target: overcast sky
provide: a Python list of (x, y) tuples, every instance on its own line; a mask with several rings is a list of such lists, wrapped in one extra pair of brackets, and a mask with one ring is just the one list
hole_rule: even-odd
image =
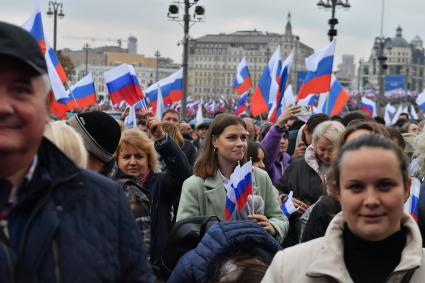
[[(182, 46), (177, 45), (183, 35), (183, 29), (179, 24), (168, 20), (166, 15), (171, 0), (63, 0), (65, 18), (58, 21), (58, 49), (66, 48), (79, 49), (88, 41), (72, 37), (97, 38), (98, 40), (87, 42), (92, 46), (100, 46), (109, 43), (99, 40), (104, 38), (125, 39), (132, 35), (138, 38), (138, 52), (151, 57), (158, 49), (163, 57), (170, 57), (181, 63)], [(206, 34), (229, 33), (239, 30), (256, 30), (283, 33), (288, 12), (292, 15), (293, 32), (300, 37), (301, 41), (315, 49), (322, 47), (328, 42), (327, 32), (329, 28), (328, 21), (332, 11), (320, 9), (316, 6), (317, 0), (199, 0), (198, 5), (204, 6), (206, 11), (205, 22), (195, 24), (190, 31), (191, 37), (196, 38)], [(380, 34), (381, 12), (382, 0), (348, 0), (352, 7), (348, 11), (341, 9), (336, 10), (336, 16), (340, 22), (337, 26), (338, 34), (337, 38), (336, 57), (338, 64), (342, 54), (354, 54), (356, 63), (361, 58), (367, 59), (375, 37)], [(409, 42), (416, 34), (425, 39), (425, 0), (385, 0), (384, 36), (394, 37), (396, 26), (401, 25), (403, 29), (403, 35)], [(1, 0), (1, 20), (21, 25), (32, 13), (34, 0)], [(48, 1), (42, 0), (43, 21), (48, 40), (53, 46), (53, 18), (49, 18), (45, 13), (48, 8)]]

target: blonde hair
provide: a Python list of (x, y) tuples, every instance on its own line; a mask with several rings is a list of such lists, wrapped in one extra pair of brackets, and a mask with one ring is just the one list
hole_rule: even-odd
[(320, 138), (325, 138), (329, 140), (333, 146), (336, 146), (341, 138), (344, 132), (345, 128), (340, 122), (334, 121), (326, 121), (321, 123), (314, 129), (312, 137), (312, 143), (315, 147), (317, 143)]
[[(180, 146), (178, 147), (182, 147), (184, 143), (184, 139), (178, 127), (173, 124), (169, 122), (162, 122), (162, 127), (165, 132)], [(175, 112), (171, 112), (169, 113), (173, 113)]]
[(45, 126), (44, 136), (48, 139), (53, 143), (71, 159), (77, 165), (82, 168), (87, 168), (88, 154), (83, 141), (81, 135), (64, 121), (53, 121), (55, 122), (50, 122)]
[(146, 133), (138, 129), (128, 129), (123, 132), (115, 154), (115, 160), (118, 162), (120, 152), (126, 147), (131, 146), (129, 147), (134, 147), (143, 151), (147, 155), (149, 171), (150, 170), (154, 172), (158, 172), (158, 168), (157, 153), (155, 149), (153, 141), (149, 139)]

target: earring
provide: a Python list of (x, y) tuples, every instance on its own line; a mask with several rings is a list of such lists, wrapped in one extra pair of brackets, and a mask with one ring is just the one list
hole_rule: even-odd
[(214, 153), (216, 153), (217, 149), (217, 148), (214, 147)]

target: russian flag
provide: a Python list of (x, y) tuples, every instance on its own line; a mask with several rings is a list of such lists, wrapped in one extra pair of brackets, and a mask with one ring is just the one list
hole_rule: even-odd
[(366, 98), (367, 97), (362, 97), (361, 100), (362, 104), (361, 109), (361, 111), (369, 114), (371, 118), (376, 116), (376, 106), (375, 102), (370, 99)]
[(250, 74), (247, 63), (245, 57), (243, 57), (241, 61), (237, 67), (236, 79), (234, 80), (233, 85), (234, 90), (240, 95), (244, 94), (244, 93), (249, 91), (249, 90), (252, 86), (252, 82)]
[[(282, 64), (281, 70), (282, 69), (279, 80), (279, 90), (275, 101), (273, 101), (272, 106), (269, 112), (269, 115), (268, 120), (273, 123), (275, 123), (277, 119), (282, 112), (282, 100), (286, 98), (284, 96), (286, 91), (285, 89), (291, 66), (293, 61), (294, 55), (294, 50), (292, 50), (288, 57), (285, 60)], [(290, 90), (292, 94), (292, 87)], [(287, 95), (291, 95), (288, 92)], [(291, 104), (295, 104), (293, 103), (291, 102)], [(289, 99), (291, 98), (286, 97)]]
[(279, 92), (280, 79), (282, 63), (280, 53), (280, 47), (278, 47), (269, 61), (267, 66), (266, 66), (260, 79), (256, 87), (251, 100), (251, 114), (255, 117), (261, 114), (269, 112), (269, 104), (276, 103), (276, 99)]
[(285, 216), (289, 217), (292, 214), (298, 210), (295, 206), (292, 200), (293, 196), (293, 191), (290, 191), (290, 192), (287, 196), (284, 202), (282, 203), (281, 210), (285, 215)]
[(42, 17), (40, 9), (40, 2), (39, 0), (35, 0), (35, 4), (34, 11), (30, 18), (24, 23), (22, 27), (33, 35), (37, 41), (42, 51), (42, 54), (45, 54), (46, 50), (46, 42), (44, 34), (44, 30), (42, 21)]
[(404, 206), (404, 211), (406, 214), (410, 214), (414, 219), (417, 223), (418, 221), (419, 209), (419, 205), (420, 189), (421, 185), (420, 181), (416, 178), (412, 177), (411, 179), (412, 181), (410, 189), (410, 193), (409, 197), (405, 203)]
[(91, 105), (96, 104), (96, 93), (94, 81), (91, 73), (90, 73), (79, 81), (73, 86), (71, 88), (69, 93), (69, 97), (67, 101), (68, 109), (69, 110), (77, 108), (82, 108), (87, 107)]
[(343, 110), (350, 97), (349, 93), (345, 90), (337, 79), (332, 74), (331, 87), (328, 97), (327, 96), (328, 101), (326, 101), (324, 113), (330, 116), (337, 115), (339, 115)]
[(395, 107), (393, 106), (389, 103), (388, 102), (385, 108), (384, 118), (386, 126), (391, 126), (392, 122), (391, 115), (393, 115), (396, 111)]
[(183, 69), (181, 68), (176, 72), (167, 77), (160, 80), (160, 81), (153, 84), (145, 90), (146, 95), (149, 99), (153, 108), (155, 109), (157, 101), (158, 93), (158, 88), (161, 87), (162, 96), (164, 104), (171, 104), (176, 101), (182, 100), (183, 90)]
[(236, 106), (236, 108), (234, 114), (237, 115), (241, 114), (242, 113), (246, 110), (247, 106), (247, 100), (248, 94), (247, 92), (243, 94), (242, 94)]
[(63, 67), (59, 61), (53, 48), (49, 47), (48, 52), (56, 71), (59, 76), (60, 80), (61, 78), (62, 83), (64, 83), (67, 81), (67, 77)]
[(155, 110), (155, 115), (158, 120), (160, 120), (162, 119), (162, 115), (165, 109), (165, 107), (162, 96), (161, 90), (160, 86), (158, 89), (158, 93), (157, 102)]
[(332, 70), (333, 66), (334, 53), (335, 49), (336, 39), (334, 38), (332, 42), (325, 47), (319, 50), (315, 53), (305, 59), (305, 63), (308, 70), (306, 74), (302, 85), (299, 91), (297, 99), (298, 100), (302, 99), (308, 96), (308, 94), (315, 93), (325, 93), (330, 91)]
[(318, 100), (319, 99), (319, 95), (315, 94), (309, 94), (307, 97), (298, 101), (297, 104), (301, 106), (311, 106), (315, 104)]
[(225, 208), (225, 216), (227, 220), (229, 220), (236, 206), (240, 209), (244, 207), (248, 200), (248, 196), (253, 193), (252, 162), (250, 161), (245, 163), (242, 167), (238, 164), (235, 168), (230, 177), (228, 184), (224, 185), (227, 191), (226, 195)]
[(416, 101), (417, 105), (419, 105), (424, 112), (425, 110), (425, 89), (423, 92), (418, 95), (415, 101)]
[(248, 196), (252, 194), (253, 190), (252, 166), (252, 161), (249, 161), (244, 164), (240, 169), (236, 170), (237, 176), (238, 177), (235, 181), (234, 186), (235, 184), (235, 192), (237, 205), (238, 209), (240, 209), (244, 207), (248, 200)]
[(135, 104), (145, 97), (142, 91), (135, 72), (133, 66), (125, 63), (104, 73), (105, 80), (111, 100), (115, 104), (124, 100), (131, 106)]

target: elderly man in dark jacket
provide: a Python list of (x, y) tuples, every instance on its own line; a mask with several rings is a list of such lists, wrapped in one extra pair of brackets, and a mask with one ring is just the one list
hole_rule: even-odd
[(49, 88), (46, 63), (36, 40), (27, 32), (16, 26), (0, 22), (0, 209), (1, 213), (0, 246), (0, 282), (153, 282), (154, 278), (147, 262), (137, 226), (132, 216), (129, 204), (119, 185), (93, 172), (80, 169), (51, 143), (42, 137), (45, 124), (48, 120), (48, 94)]

